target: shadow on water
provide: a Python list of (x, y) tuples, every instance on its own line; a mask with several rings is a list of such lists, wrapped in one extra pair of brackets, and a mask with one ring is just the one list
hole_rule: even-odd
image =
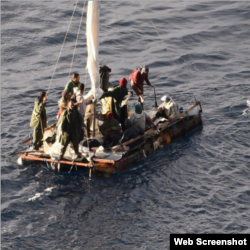
[(163, 170), (169, 166), (174, 161), (180, 158), (184, 155), (188, 153), (189, 150), (192, 150), (192, 147), (195, 142), (195, 138), (202, 134), (203, 126), (201, 126), (194, 131), (183, 137), (175, 140), (173, 143), (167, 144), (161, 148), (157, 149), (152, 155), (150, 155), (142, 160), (131, 165), (129, 168), (115, 174), (116, 176), (125, 177), (128, 175), (132, 176), (143, 175), (150, 175), (155, 173), (160, 170)]

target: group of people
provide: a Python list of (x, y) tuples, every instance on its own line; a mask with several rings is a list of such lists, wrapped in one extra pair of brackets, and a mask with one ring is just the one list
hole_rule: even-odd
[[(120, 144), (144, 134), (144, 131), (151, 127), (158, 128), (153, 122), (158, 118), (163, 117), (170, 120), (179, 115), (179, 109), (177, 104), (168, 96), (163, 96), (161, 100), (164, 101), (159, 107), (156, 113), (152, 119), (143, 108), (143, 88), (144, 80), (150, 86), (152, 86), (148, 78), (149, 67), (145, 66), (132, 72), (129, 77), (131, 81), (131, 86), (138, 98), (138, 102), (135, 106), (134, 112), (129, 112), (127, 102), (123, 103), (124, 99), (128, 96), (129, 92), (127, 86), (127, 82), (126, 78), (120, 78), (119, 85), (109, 90), (109, 78), (110, 68), (105, 65), (99, 67), (100, 79), (100, 83), (103, 93), (100, 99), (111, 98), (111, 104), (109, 110), (105, 113), (103, 124), (99, 126), (99, 130), (103, 137), (103, 146), (107, 148)], [(81, 157), (78, 151), (78, 143), (84, 139), (85, 132), (87, 134), (87, 127), (85, 124), (85, 115), (87, 105), (93, 104), (93, 100), (84, 100), (84, 93), (85, 85), (80, 82), (80, 74), (74, 73), (71, 80), (67, 84), (62, 92), (62, 96), (58, 103), (59, 110), (57, 114), (58, 121), (56, 127), (60, 125), (61, 131), (60, 142), (62, 146), (61, 149), (60, 159), (62, 158), (69, 143), (72, 143), (74, 150), (78, 157)], [(32, 114), (30, 125), (34, 129), (33, 138), (34, 149), (38, 150), (42, 144), (43, 134), (48, 122), (47, 120), (46, 109), (47, 94), (43, 90), (35, 102), (34, 108)], [(136, 141), (128, 145), (131, 148), (136, 147)]]

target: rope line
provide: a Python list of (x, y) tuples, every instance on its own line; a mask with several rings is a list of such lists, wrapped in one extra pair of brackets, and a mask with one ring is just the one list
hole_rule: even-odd
[(70, 28), (73, 17), (78, 3), (78, 0), (77, 0), (75, 4), (75, 7), (72, 14), (71, 19), (68, 26), (64, 39), (63, 43), (61, 47), (61, 49), (58, 56), (57, 61), (55, 66), (54, 71), (51, 78), (49, 86), (47, 92), (47, 96), (49, 91), (49, 90), (51, 86), (55, 73), (58, 65), (59, 60), (61, 56), (62, 51), (67, 37), (69, 31), (69, 27)]
[[(167, 52), (167, 46), (165, 42), (161, 36), (159, 32), (156, 27), (151, 18), (150, 19), (150, 20), (159, 37), (161, 40)], [(147, 15), (148, 15), (148, 11), (146, 9), (142, 4), (142, 2), (140, 2), (141, 6)]]
[(74, 49), (71, 63), (69, 72), (69, 76), (68, 76), (70, 79), (70, 76), (74, 60), (75, 53), (78, 41), (79, 36), (82, 23), (83, 17), (83, 16), (85, 9), (86, 2), (85, 0), (84, 5), (82, 11), (81, 18), (79, 26), (76, 40)]
[[(124, 53), (123, 52), (119, 52), (121, 53), (123, 58), (124, 58), (125, 64), (127, 69), (129, 70), (128, 64)], [(117, 23), (118, 23), (118, 19), (117, 6), (117, 1), (115, 1), (115, 11)], [(119, 32), (117, 32), (121, 34), (121, 32), (118, 28)]]

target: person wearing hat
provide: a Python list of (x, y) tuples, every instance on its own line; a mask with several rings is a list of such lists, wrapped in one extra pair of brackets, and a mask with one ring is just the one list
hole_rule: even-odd
[(113, 115), (111, 111), (108, 111), (105, 116), (105, 120), (103, 124), (99, 127), (99, 129), (101, 133), (104, 137), (103, 140), (103, 146), (106, 147), (110, 147), (118, 144), (118, 143), (122, 136), (121, 127), (119, 123), (113, 116)]
[(179, 108), (177, 104), (170, 96), (166, 95), (161, 98), (161, 99), (163, 102), (158, 108), (157, 112), (153, 118), (152, 120), (154, 121), (159, 118), (162, 117), (167, 119), (170, 121), (180, 114)]
[(123, 130), (125, 129), (124, 124), (125, 119), (128, 117), (128, 107), (129, 106), (125, 105), (121, 107), (121, 104), (124, 98), (128, 95), (127, 82), (126, 78), (121, 78), (119, 82), (119, 86), (116, 87), (112, 90), (105, 93), (99, 98), (101, 99), (107, 97), (111, 97), (111, 111), (115, 119), (119, 122), (120, 122)]
[(129, 77), (129, 78), (131, 81), (131, 86), (134, 91), (138, 97), (138, 103), (141, 103), (143, 107), (143, 88), (144, 82), (145, 80), (148, 86), (152, 86), (148, 78), (149, 68), (148, 66), (143, 66), (142, 69), (137, 69), (132, 72)]
[(141, 127), (143, 130), (144, 132), (146, 128), (147, 129), (148, 126), (151, 126), (156, 127), (153, 122), (152, 120), (146, 112), (142, 110), (142, 106), (140, 103), (135, 105), (135, 113), (131, 113), (130, 120), (131, 120), (133, 125)]

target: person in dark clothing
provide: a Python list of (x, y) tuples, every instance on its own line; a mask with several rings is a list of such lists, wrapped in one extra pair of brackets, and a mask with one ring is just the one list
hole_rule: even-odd
[(103, 94), (100, 98), (101, 99), (105, 97), (112, 97), (111, 104), (111, 111), (114, 117), (117, 121), (121, 123), (122, 129), (124, 132), (124, 122), (125, 120), (128, 116), (128, 109), (127, 105), (123, 105), (125, 106), (121, 107), (122, 100), (123, 102), (124, 97), (128, 95), (127, 82), (126, 78), (121, 78), (119, 82), (119, 86), (115, 87), (112, 91), (109, 91)]
[(64, 90), (68, 92), (70, 96), (71, 97), (76, 94), (77, 90), (78, 92), (78, 87), (80, 83), (80, 75), (78, 73), (75, 73), (72, 75), (72, 79), (66, 84), (68, 85), (66, 85)]
[[(123, 135), (120, 141), (122, 143), (126, 142), (137, 137), (137, 136), (142, 135), (144, 134), (144, 130), (140, 127), (133, 125), (131, 120), (128, 117), (125, 121), (125, 130)], [(127, 145), (128, 146), (131, 148), (135, 147), (137, 145), (141, 142), (140, 139)]]
[(62, 90), (62, 96), (60, 100), (59, 99), (58, 103), (59, 110), (57, 114), (57, 119), (59, 119), (61, 115), (67, 108), (67, 104), (70, 98), (70, 96), (68, 92), (64, 90), (63, 92)]
[(75, 153), (80, 157), (78, 149), (79, 139), (79, 130), (84, 128), (83, 120), (81, 115), (75, 107), (74, 109), (74, 99), (70, 99), (69, 103), (68, 104), (67, 110), (64, 111), (62, 121), (62, 132), (61, 143), (62, 145), (60, 159), (62, 159), (65, 152), (69, 143), (72, 142)]
[(100, 131), (104, 137), (103, 140), (103, 146), (106, 147), (110, 147), (118, 144), (122, 136), (121, 128), (119, 123), (113, 116), (112, 112), (108, 111), (105, 116), (105, 120), (104, 122), (99, 128)]
[(111, 71), (111, 69), (107, 66), (106, 65), (102, 66), (100, 64), (99, 68), (100, 80), (100, 88), (105, 92), (107, 92), (109, 87), (109, 74)]
[(33, 129), (34, 127), (33, 134), (33, 139), (34, 149), (37, 150), (41, 147), (42, 143), (43, 136), (44, 130), (46, 127), (48, 122), (47, 120), (46, 107), (47, 95), (45, 91), (44, 91), (42, 92), (41, 92), (38, 98), (35, 102), (34, 107), (31, 118), (30, 125)]

